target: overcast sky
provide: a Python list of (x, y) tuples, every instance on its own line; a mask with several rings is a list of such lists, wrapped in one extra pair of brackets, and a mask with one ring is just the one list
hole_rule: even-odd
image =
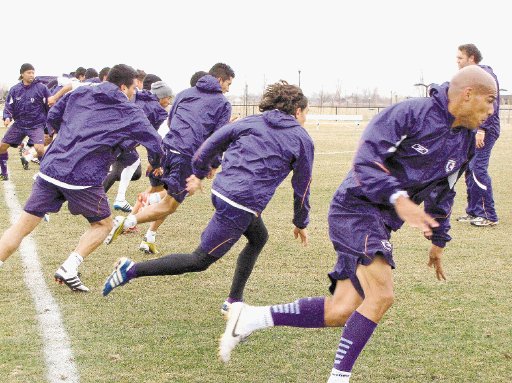
[(74, 70), (79, 66), (100, 68), (121, 62), (160, 76), (177, 92), (187, 87), (191, 75), (198, 70), (207, 70), (216, 62), (226, 62), (237, 72), (230, 94), (242, 94), (246, 83), (252, 93), (260, 92), (264, 85), (282, 79), (297, 84), (300, 69), (302, 88), (308, 96), (322, 89), (331, 92), (341, 83), (342, 94), (377, 88), (382, 95), (393, 93), (416, 96), (419, 90), (413, 86), (422, 76), (425, 83), (440, 83), (450, 79), (457, 69), (455, 58), (458, 45), (471, 42), (478, 46), (484, 57), (482, 63), (492, 66), (500, 81), (500, 87), (512, 90), (512, 54), (509, 45), (511, 34), (510, 13), (505, 10), (503, 2), (493, 1), (454, 0), (407, 1), (317, 0), (313, 1), (247, 0), (210, 1), (204, 0), (173, 1), (167, 0), (126, 1), (110, 0), (55, 1), (25, 0), (0, 2), (3, 35), (0, 83), (12, 85), (16, 82), (21, 64), (28, 61), (36, 67), (36, 75), (55, 75)]

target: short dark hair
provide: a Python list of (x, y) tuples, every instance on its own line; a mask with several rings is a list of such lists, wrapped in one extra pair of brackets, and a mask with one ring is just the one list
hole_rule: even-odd
[(138, 69), (136, 70), (137, 76), (136, 78), (140, 81), (143, 81), (146, 76), (146, 72), (144, 70)]
[(99, 77), (101, 81), (103, 81), (105, 77), (106, 76), (108, 75), (110, 68), (111, 67), (104, 67), (99, 73), (98, 77)]
[(122, 85), (129, 87), (134, 84), (134, 80), (137, 76), (137, 72), (131, 67), (125, 64), (117, 64), (111, 68), (109, 72), (108, 71), (107, 81), (116, 84), (119, 88)]
[(86, 72), (85, 73), (85, 79), (89, 79), (93, 78), (98, 77), (98, 72), (93, 68), (87, 68)]
[(196, 84), (199, 79), (206, 75), (208, 75), (208, 72), (202, 71), (196, 71), (192, 76), (190, 80), (190, 85), (191, 87), (195, 87)]
[(209, 74), (216, 78), (220, 78), (224, 81), (228, 80), (230, 78), (234, 78), (235, 74), (233, 70), (229, 65), (222, 63), (217, 63), (209, 70)]
[(277, 109), (283, 112), (291, 115), (295, 115), (297, 109), (305, 109), (308, 105), (308, 100), (304, 95), (302, 91), (298, 86), (288, 84), (285, 80), (280, 80), (279, 82), (269, 85), (266, 89), (259, 105), (259, 110), (262, 112), (269, 110)]
[(468, 57), (468, 58), (472, 56), (474, 57), (474, 60), (476, 64), (480, 63), (480, 62), (483, 58), (481, 53), (477, 47), (473, 44), (463, 44), (458, 47), (458, 51), (465, 52)]
[(84, 67), (78, 67), (74, 73), (74, 75), (77, 79), (81, 76), (85, 76), (86, 70)]
[(151, 90), (151, 85), (156, 82), (162, 80), (160, 77), (154, 74), (148, 74), (144, 77), (143, 82), (143, 89), (146, 90)]

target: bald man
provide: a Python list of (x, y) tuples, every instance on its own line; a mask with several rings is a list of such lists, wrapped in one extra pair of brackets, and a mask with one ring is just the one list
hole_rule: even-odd
[[(337, 254), (337, 262), (329, 275), (331, 296), (303, 298), (291, 303), (260, 307), (237, 303), (231, 305), (226, 330), (220, 342), (220, 357), (227, 362), (234, 347), (254, 331), (273, 326), (288, 326), (305, 328), (338, 327), (345, 326), (328, 383), (349, 383), (353, 365), (381, 319), (394, 302), (393, 271), (395, 267), (390, 240), (391, 232), (399, 229), (405, 223), (420, 230), (431, 243), (428, 266), (433, 267), (438, 280), (446, 279), (441, 262), (443, 249), (449, 240), (449, 217), (455, 194), (454, 185), (464, 171), (474, 151), (474, 132), (493, 112), (493, 104), (497, 95), (496, 83), (490, 75), (476, 65), (460, 70), (450, 83), (432, 87), (430, 98), (411, 99), (387, 108), (371, 121), (362, 135), (360, 146), (354, 158), (353, 167), (334, 195), (329, 212), (329, 234)], [(280, 350), (293, 354), (294, 350)], [(424, 210), (418, 205), (424, 201)]]

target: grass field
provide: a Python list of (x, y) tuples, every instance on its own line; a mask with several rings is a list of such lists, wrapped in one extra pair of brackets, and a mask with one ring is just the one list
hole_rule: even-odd
[[(52, 216), (49, 224), (42, 223), (34, 234), (47, 282), (62, 311), (82, 383), (119, 382), (213, 382), (325, 382), (330, 372), (341, 329), (313, 329), (275, 328), (257, 333), (234, 351), (231, 362), (225, 366), (217, 360), (217, 343), (225, 323), (220, 314), (220, 306), (228, 292), (240, 243), (220, 261), (203, 273), (180, 276), (139, 279), (103, 298), (101, 292), (104, 281), (117, 257), (127, 255), (136, 260), (149, 258), (137, 251), (141, 237), (137, 235), (124, 236), (113, 245), (100, 247), (81, 267), (84, 283), (92, 289), (90, 294), (76, 294), (53, 282), (53, 273), (74, 247), (87, 224), (83, 218), (73, 216), (65, 209)], [(355, 366), (352, 382), (451, 382), (508, 383), (512, 381), (512, 308), (510, 248), (509, 244), (512, 234), (512, 179), (509, 165), (512, 142), (512, 125), (505, 125), (493, 153), (491, 168), (500, 224), (493, 228), (479, 228), (453, 222), (452, 241), (445, 250), (444, 266), (448, 281), (437, 282), (433, 271), (426, 266), (429, 243), (416, 231), (406, 228), (393, 236), (397, 266), (395, 272), (396, 302), (383, 320)], [(288, 178), (282, 185), (263, 215), (271, 238), (259, 259), (245, 293), (246, 302), (253, 304), (287, 303), (304, 296), (326, 295), (329, 283), (326, 276), (336, 259), (327, 235), (327, 212), (331, 197), (348, 170), (362, 129), (350, 123), (343, 127), (333, 124), (307, 127), (315, 142), (316, 154), (311, 202), (310, 246), (304, 249), (292, 238), (292, 192)], [(25, 287), (19, 254), (15, 253), (0, 271), (0, 382), (10, 383), (45, 382), (45, 365), (34, 305)], [(161, 253), (188, 252), (196, 248), (200, 234), (213, 212), (208, 194), (188, 198), (179, 211), (162, 226), (158, 237)], [(36, 164), (24, 172), (13, 149), (10, 163), (11, 177), (22, 205), (28, 197)], [(460, 182), (453, 216), (464, 214), (465, 188)], [(0, 204), (0, 230), (6, 230), (9, 215), (2, 197)], [(146, 186), (145, 179), (130, 185), (130, 201)], [(109, 193), (112, 198), (117, 190), (116, 185)]]

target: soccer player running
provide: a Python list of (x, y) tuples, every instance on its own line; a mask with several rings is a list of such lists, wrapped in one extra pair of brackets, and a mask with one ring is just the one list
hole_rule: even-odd
[(457, 62), (459, 69), (463, 68), (469, 65), (478, 65), (492, 75), (496, 82), (498, 91), (494, 112), (478, 129), (475, 136), (476, 144), (475, 155), (471, 161), (466, 172), (465, 176), (467, 191), (467, 200), (466, 215), (456, 219), (460, 222), (470, 222), (471, 225), (482, 227), (495, 226), (499, 222), (495, 207), (492, 188), (492, 182), (488, 170), (491, 152), (500, 134), (500, 126), (499, 107), (500, 103), (499, 92), (499, 85), (498, 80), (491, 67), (479, 64), (482, 59), (482, 54), (474, 44), (466, 44), (458, 47)]
[(292, 182), (294, 206), (294, 234), (305, 246), (308, 241), (307, 227), (309, 220), (309, 197), (314, 151), (313, 141), (303, 127), (308, 109), (307, 99), (299, 88), (283, 81), (269, 86), (260, 104), (261, 115), (253, 115), (224, 127), (213, 134), (197, 151), (192, 161), (193, 173), (187, 181), (187, 189), (191, 194), (201, 188), (201, 180), (208, 175), (217, 164), (218, 157), (224, 150), (223, 168), (212, 184), (212, 202), (215, 208), (215, 213), (201, 236), (201, 241), (196, 250), (189, 254), (172, 254), (157, 259), (136, 263), (127, 258), (121, 258), (112, 274), (106, 279), (103, 295), (109, 294), (113, 289), (126, 283), (132, 279), (146, 276), (171, 275), (203, 271), (223, 256), (244, 235), (249, 241), (239, 256), (229, 298), (239, 301), (243, 300), (243, 291), (258, 256), (267, 241), (268, 233), (261, 216), (280, 183), (293, 171)]
[[(186, 89), (177, 95), (170, 112), (168, 120), (170, 130), (163, 141), (165, 156), (162, 164), (163, 168), (163, 175), (161, 180), (168, 193), (161, 199), (134, 214), (130, 214), (126, 218), (121, 216), (115, 217), (114, 226), (104, 243), (109, 244), (124, 230), (129, 230), (139, 223), (152, 222), (140, 246), (142, 250), (152, 253), (156, 253), (156, 231), (167, 216), (175, 212), (187, 195), (186, 180), (192, 173), (191, 163), (193, 154), (205, 140), (229, 121), (231, 113), (231, 105), (223, 93), (228, 92), (235, 74), (231, 67), (222, 63), (217, 63), (210, 69), (209, 74), (201, 78), (194, 87)], [(217, 168), (220, 164), (220, 156), (214, 161), (209, 177), (213, 177)]]
[[(337, 261), (330, 275), (332, 297), (302, 298), (292, 303), (261, 307), (249, 306), (243, 303), (231, 304), (228, 322), (220, 343), (220, 356), (223, 361), (228, 361), (235, 346), (253, 331), (274, 326), (313, 328), (345, 326), (334, 360), (334, 365), (327, 383), (348, 383), (353, 365), (381, 319), (393, 303), (394, 297), (392, 271), (395, 267), (390, 240), (390, 233), (399, 229), (404, 222), (420, 230), (432, 243), (427, 264), (435, 269), (437, 280), (446, 279), (441, 260), (444, 246), (451, 239), (448, 233), (450, 212), (455, 194), (454, 185), (463, 172), (474, 151), (474, 131), (493, 113), (497, 90), (493, 77), (476, 65), (459, 70), (450, 83), (432, 87), (430, 98), (411, 99), (389, 107), (374, 118), (365, 129), (351, 170), (334, 195), (328, 217), (330, 238), (337, 253)], [(425, 209), (418, 206), (423, 201)]]
[[(121, 153), (114, 164), (112, 170), (102, 184), (107, 192), (115, 181), (117, 175), (119, 178), (119, 183), (117, 195), (113, 206), (115, 210), (120, 210), (128, 213), (132, 211), (132, 207), (126, 199), (126, 194), (129, 184), (137, 170), (140, 169), (140, 159), (136, 148), (129, 151)], [(161, 81), (156, 81), (161, 85), (157, 93), (153, 93), (148, 90), (137, 90), (134, 99), (135, 104), (139, 106), (144, 112), (156, 132), (160, 126), (168, 117), (167, 111), (161, 105), (160, 100), (164, 99), (168, 100), (173, 95), (171, 88)], [(141, 174), (140, 173), (136, 179), (139, 179)]]
[(149, 162), (156, 168), (160, 166), (160, 161), (162, 154), (161, 139), (149, 122), (141, 109), (129, 100), (135, 90), (134, 80), (136, 76), (135, 70), (127, 65), (121, 64), (113, 67), (109, 72), (107, 81), (95, 87), (82, 87), (68, 94), (51, 108), (48, 117), (48, 122), (58, 133), (57, 138), (51, 144), (41, 162), (40, 172), (34, 183), (31, 194), (18, 221), (4, 232), (0, 240), (0, 266), (19, 246), (23, 238), (32, 232), (47, 212), (58, 212), (64, 202), (68, 201), (68, 209), (72, 214), (84, 216), (90, 222), (90, 228), (81, 236), (78, 245), (56, 272), (55, 279), (76, 291), (90, 291), (78, 277), (78, 268), (84, 259), (101, 244), (112, 228), (112, 219), (107, 197), (101, 184), (110, 166), (119, 150), (133, 148), (138, 142), (147, 148)]
[[(30, 63), (24, 63), (20, 69), (20, 82), (11, 88), (7, 96), (5, 107), (3, 113), (3, 119), (5, 127), (9, 126), (12, 120), (15, 121), (7, 131), (2, 139), (0, 146), (0, 160), (6, 160), (8, 147), (17, 147), (22, 143), (24, 138), (28, 136), (33, 144), (39, 158), (44, 154), (45, 125), (48, 112), (48, 99), (50, 96), (50, 92), (46, 86), (35, 78), (35, 69)], [(24, 169), (28, 169), (28, 160), (21, 156), (22, 165)]]

